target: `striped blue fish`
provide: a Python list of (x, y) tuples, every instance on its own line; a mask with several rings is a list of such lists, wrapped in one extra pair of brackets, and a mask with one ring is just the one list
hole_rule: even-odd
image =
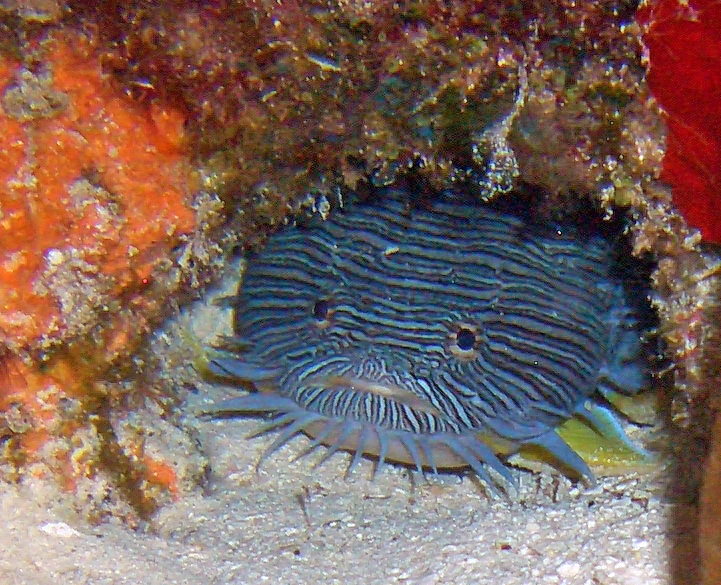
[(332, 214), (330, 219), (287, 228), (269, 238), (266, 247), (250, 261), (235, 303), (235, 329), (245, 351), (215, 355), (209, 366), (214, 374), (242, 383), (252, 382), (257, 391), (212, 406), (211, 414), (239, 415), (269, 413), (276, 415), (260, 431), (280, 431), (263, 458), (302, 432), (314, 438), (307, 452), (322, 444), (328, 446), (324, 460), (339, 449), (352, 451), (351, 471), (364, 453), (378, 458), (377, 471), (388, 460), (434, 471), (468, 467), (491, 486), (504, 479), (516, 483), (503, 460), (523, 448), (539, 449), (567, 473), (594, 481), (588, 465), (557, 433), (558, 426), (571, 417), (579, 417), (593, 425), (599, 422), (588, 400), (607, 392), (635, 393), (646, 383), (638, 320), (626, 298), (623, 284), (616, 275), (611, 245), (599, 235), (580, 235), (577, 230), (544, 229), (513, 215), (485, 207), (440, 199), (423, 208), (409, 208), (402, 196), (389, 196), (378, 202), (355, 206)]

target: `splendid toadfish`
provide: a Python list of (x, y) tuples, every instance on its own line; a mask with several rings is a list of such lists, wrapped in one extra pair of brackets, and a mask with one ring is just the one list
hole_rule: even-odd
[(594, 481), (589, 465), (559, 436), (558, 427), (573, 416), (601, 428), (597, 412), (608, 392), (637, 393), (646, 381), (639, 316), (614, 266), (612, 246), (603, 237), (573, 229), (551, 229), (500, 210), (441, 197), (421, 208), (407, 205), (408, 192), (333, 212), (329, 219), (286, 228), (270, 237), (265, 247), (251, 259), (235, 301), (235, 330), (243, 351), (218, 353), (208, 364), (214, 374), (256, 387), (254, 391), (210, 407), (210, 413), (231, 415), (274, 414), (262, 431), (277, 429), (280, 433), (265, 453), (271, 453), (301, 432), (313, 438), (308, 451), (320, 445), (328, 446), (324, 460), (339, 449), (353, 452), (349, 472), (364, 454), (377, 458), (379, 468), (388, 460), (432, 471), (468, 467), (491, 486), (501, 478), (515, 484), (505, 459), (524, 448), (539, 451), (567, 473)]

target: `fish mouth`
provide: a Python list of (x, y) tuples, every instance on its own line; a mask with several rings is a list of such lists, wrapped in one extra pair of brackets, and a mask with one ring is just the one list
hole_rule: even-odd
[(408, 388), (395, 384), (383, 383), (365, 378), (341, 375), (329, 375), (304, 381), (319, 385), (328, 390), (349, 390), (354, 392), (374, 395), (388, 399), (417, 411), (423, 412), (441, 418), (445, 419), (444, 414), (425, 397), (420, 396)]
[[(442, 419), (447, 419), (443, 412), (426, 397), (418, 394), (406, 386), (371, 379), (363, 377), (340, 374), (329, 374), (312, 377), (303, 380), (303, 385), (316, 385), (328, 390), (343, 390), (358, 393), (374, 395), (407, 407)], [(275, 393), (278, 380), (283, 371), (278, 368), (263, 367), (241, 359), (219, 355), (209, 361), (209, 371), (215, 375), (233, 379), (246, 380), (254, 384), (259, 391), (266, 393)]]

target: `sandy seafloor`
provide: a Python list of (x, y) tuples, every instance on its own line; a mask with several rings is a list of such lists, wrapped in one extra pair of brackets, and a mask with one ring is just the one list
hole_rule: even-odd
[[(372, 482), (373, 461), (364, 460), (347, 480), (344, 475), (350, 455), (338, 453), (316, 470), (311, 465), (322, 456), (322, 449), (299, 461), (288, 462), (308, 444), (305, 438), (296, 439), (256, 469), (257, 460), (274, 435), (248, 440), (244, 437), (259, 425), (257, 420), (202, 420), (191, 415), (204, 404), (233, 395), (233, 388), (208, 384), (194, 377), (187, 366), (177, 365), (178, 384), (194, 388), (183, 407), (211, 466), (206, 485), (159, 511), (142, 530), (134, 530), (115, 520), (92, 526), (75, 514), (67, 499), (46, 485), (0, 485), (0, 585), (160, 584), (415, 584), (537, 585), (544, 584), (614, 585), (692, 585), (695, 581), (694, 528), (696, 511), (689, 496), (670, 497), (663, 475), (602, 478), (596, 487), (577, 485), (558, 475), (517, 471), (520, 493), (490, 497), (480, 482), (455, 473), (427, 479), (402, 467), (390, 466)], [(208, 343), (219, 333), (229, 333), (230, 311), (211, 304), (211, 296), (189, 308), (156, 337), (153, 349), (169, 364), (186, 364), (188, 332)], [(231, 277), (223, 288), (233, 287)]]

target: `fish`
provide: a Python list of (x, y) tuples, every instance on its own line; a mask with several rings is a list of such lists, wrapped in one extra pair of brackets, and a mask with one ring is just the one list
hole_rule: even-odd
[(442, 195), (421, 206), (408, 205), (414, 193), (390, 191), (381, 197), (333, 211), (327, 219), (288, 226), (270, 236), (264, 248), (251, 258), (233, 303), (235, 336), (244, 341), (232, 351), (218, 351), (207, 361), (211, 374), (251, 391), (208, 407), (210, 416), (255, 416), (266, 413), (272, 417), (256, 434), (278, 432), (261, 461), (301, 433), (312, 439), (304, 454), (324, 445), (324, 461), (340, 449), (353, 453), (348, 474), (364, 455), (377, 459), (374, 475), (388, 461), (435, 473), (468, 468), (489, 486), (517, 484), (506, 459), (521, 452), (540, 452), (566, 475), (592, 483), (596, 479), (587, 462), (562, 438), (559, 428), (570, 419), (580, 420), (599, 434), (616, 434), (625, 445), (632, 445), (605, 398), (614, 393), (634, 396), (648, 384), (648, 364), (643, 349), (643, 322), (638, 295), (631, 292), (616, 264), (613, 243), (601, 233), (572, 226), (552, 225), (495, 207)]

